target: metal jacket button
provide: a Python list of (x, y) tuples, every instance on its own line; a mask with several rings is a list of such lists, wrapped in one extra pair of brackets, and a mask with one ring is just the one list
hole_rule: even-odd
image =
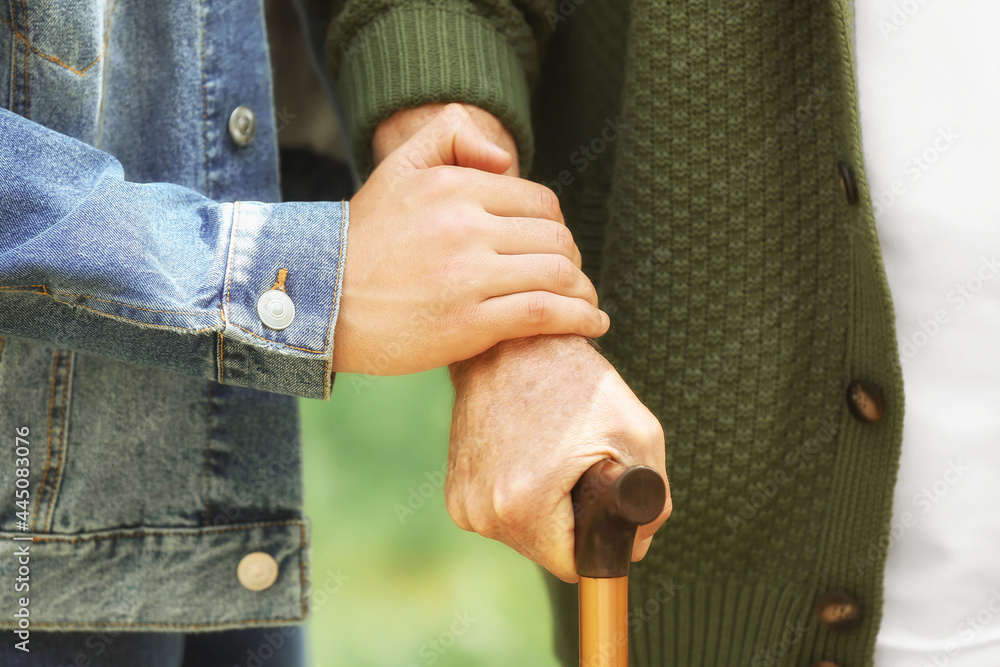
[(857, 203), (858, 199), (858, 195), (853, 173), (850, 167), (844, 161), (838, 161), (838, 169), (840, 177), (840, 181), (843, 192), (848, 204), (853, 205)]
[(861, 623), (861, 608), (857, 601), (849, 594), (839, 591), (831, 591), (821, 595), (816, 604), (816, 612), (821, 623), (830, 630), (839, 631), (846, 631), (856, 628)]
[(253, 591), (262, 591), (274, 584), (278, 575), (278, 567), (274, 557), (264, 552), (254, 552), (242, 557), (237, 569), (237, 576), (241, 584), (246, 588)]
[(235, 143), (239, 146), (245, 146), (251, 142), (255, 135), (256, 131), (256, 118), (254, 113), (250, 108), (241, 105), (235, 108), (230, 117), (228, 127), (230, 135)]
[(274, 330), (283, 330), (291, 324), (295, 316), (295, 308), (291, 299), (283, 290), (272, 289), (262, 293), (257, 302), (257, 312), (262, 323), (267, 327)]
[(882, 391), (876, 384), (862, 380), (855, 380), (847, 388), (847, 398), (848, 406), (853, 416), (860, 421), (867, 423), (875, 423), (881, 419), (885, 409)]

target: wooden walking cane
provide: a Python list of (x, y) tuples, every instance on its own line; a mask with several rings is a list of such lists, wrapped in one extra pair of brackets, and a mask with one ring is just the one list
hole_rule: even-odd
[(628, 667), (628, 571), (637, 527), (655, 520), (663, 509), (666, 497), (665, 483), (654, 469), (644, 466), (627, 467), (610, 460), (604, 460), (591, 467), (580, 479), (572, 491), (575, 520), (575, 555), (579, 577), (580, 667)]

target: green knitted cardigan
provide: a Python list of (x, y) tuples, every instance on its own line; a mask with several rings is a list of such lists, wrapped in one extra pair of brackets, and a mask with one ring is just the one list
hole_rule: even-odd
[[(862, 164), (849, 0), (756, 0), (722, 3), (703, 0), (419, 0), (408, 2), (350, 0), (334, 3), (328, 46), (329, 65), (341, 93), (359, 164), (367, 165), (373, 127), (398, 109), (431, 101), (462, 101), (488, 108), (511, 128), (532, 177), (555, 188), (613, 324), (602, 345), (625, 379), (662, 422), (667, 432), (667, 461), (675, 510), (645, 559), (632, 569), (630, 639), (633, 665), (807, 665), (825, 659), (843, 667), (871, 665), (882, 604), (882, 581), (901, 440), (903, 397), (892, 310)], [(829, 629), (816, 617), (816, 600), (827, 591), (847, 591), (862, 608), (862, 624), (848, 632)], [(558, 654), (574, 665), (576, 615), (574, 587), (552, 583)], [(858, 379), (878, 384), (885, 395), (885, 415), (876, 423), (861, 423), (847, 409), (846, 386)], [(858, 196), (845, 196), (840, 170), (845, 170)]]

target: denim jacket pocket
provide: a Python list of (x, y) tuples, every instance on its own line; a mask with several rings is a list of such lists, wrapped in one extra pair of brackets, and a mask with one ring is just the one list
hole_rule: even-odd
[[(4, 408), (0, 415), (3, 437), (13, 439), (16, 433), (24, 433), (30, 454), (27, 479), (28, 506), (14, 504), (16, 500), (25, 500), (15, 496), (16, 466), (4, 466), (5, 473), (0, 476), (0, 505), (3, 509), (0, 526), (4, 530), (20, 529), (47, 533), (52, 528), (53, 512), (62, 482), (66, 459), (69, 408), (75, 353), (6, 336), (0, 346), (0, 403)], [(48, 378), (44, 383), (32, 381), (40, 377)]]
[[(44, 2), (11, 2), (6, 16), (1, 16), (9, 33), (4, 41), (10, 41), (11, 63), (9, 73), (10, 109), (28, 118), (32, 117), (32, 98), (44, 101), (48, 114), (67, 119), (76, 117), (82, 100), (75, 94), (64, 96), (60, 101), (45, 93), (52, 88), (52, 79), (70, 79), (88, 85), (63, 86), (64, 91), (97, 94), (114, 9), (118, 3), (81, 2), (77, 0), (48, 0)], [(53, 101), (60, 107), (60, 112), (52, 108)], [(90, 142), (93, 137), (79, 137)]]

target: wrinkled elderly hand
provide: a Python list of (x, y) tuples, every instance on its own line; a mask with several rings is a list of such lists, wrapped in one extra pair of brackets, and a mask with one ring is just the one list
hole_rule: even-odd
[[(482, 355), (451, 367), (456, 396), (452, 426), (446, 498), (449, 513), (459, 527), (502, 542), (569, 583), (577, 580), (574, 558), (574, 518), (570, 492), (581, 475), (593, 464), (606, 458), (628, 465), (645, 464), (658, 471), (666, 481), (664, 435), (659, 422), (638, 399), (604, 357), (578, 336), (545, 336), (502, 343)], [(638, 529), (632, 560), (644, 557), (654, 533), (670, 514), (669, 494), (663, 513), (653, 522)]]
[[(445, 104), (433, 103), (400, 110), (378, 125), (372, 139), (372, 153), (374, 164), (378, 165), (392, 152), (425, 126), (445, 109)], [(482, 108), (472, 105), (461, 105), (477, 128), (492, 142), (506, 151), (512, 157), (510, 162), (500, 173), (515, 176), (520, 176), (517, 147), (513, 137), (500, 120)]]
[(580, 269), (580, 254), (563, 221), (556, 196), (542, 185), (500, 174), (510, 167), (512, 156), (488, 140), (461, 105), (451, 105), (385, 158), (351, 202), (345, 272), (333, 354), (334, 371), (390, 375), (428, 370), (476, 355), (502, 340), (546, 333), (575, 333), (590, 336), (603, 335), (609, 324), (607, 315), (598, 310), (596, 291)]

